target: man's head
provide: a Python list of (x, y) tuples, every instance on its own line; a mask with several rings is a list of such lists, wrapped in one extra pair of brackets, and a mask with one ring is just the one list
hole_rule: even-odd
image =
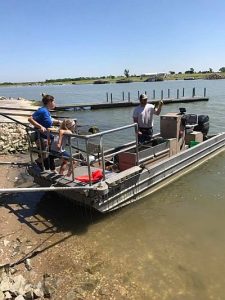
[(140, 102), (140, 103), (142, 106), (146, 105), (147, 101), (148, 98), (146, 94), (141, 94), (139, 98)]

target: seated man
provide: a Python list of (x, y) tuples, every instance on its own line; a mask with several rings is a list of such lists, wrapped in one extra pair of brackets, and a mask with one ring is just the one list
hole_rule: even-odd
[(160, 114), (163, 103), (163, 101), (160, 101), (158, 106), (157, 108), (152, 104), (147, 103), (147, 99), (148, 99), (147, 95), (143, 94), (141, 94), (139, 98), (140, 102), (140, 104), (134, 109), (133, 116), (133, 121), (138, 124), (138, 140), (140, 144), (142, 144), (151, 140), (153, 133), (153, 114), (158, 115)]

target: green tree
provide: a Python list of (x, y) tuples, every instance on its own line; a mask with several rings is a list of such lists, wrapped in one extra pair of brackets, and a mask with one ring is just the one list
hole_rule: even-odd
[(218, 70), (221, 72), (225, 72), (225, 67), (222, 67)]
[(213, 69), (211, 68), (209, 68), (209, 72), (212, 73), (213, 73)]
[(125, 69), (124, 72), (125, 77), (128, 78), (129, 76), (129, 70), (127, 69)]
[(190, 68), (190, 73), (194, 73), (194, 68)]

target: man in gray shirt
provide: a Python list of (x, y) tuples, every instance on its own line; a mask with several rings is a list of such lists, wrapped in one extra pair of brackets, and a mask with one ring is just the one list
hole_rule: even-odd
[(138, 106), (134, 109), (133, 116), (133, 121), (138, 124), (138, 137), (139, 143), (143, 143), (151, 140), (153, 133), (153, 114), (158, 115), (160, 114), (163, 103), (163, 101), (160, 101), (158, 106), (157, 108), (152, 104), (147, 103), (147, 99), (148, 99), (147, 95), (143, 94), (141, 94), (139, 98), (140, 102), (139, 106)]

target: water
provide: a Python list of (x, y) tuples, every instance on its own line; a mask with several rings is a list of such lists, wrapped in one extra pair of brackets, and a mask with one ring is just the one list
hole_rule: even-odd
[[(224, 299), (225, 273), (225, 237), (224, 233), (225, 221), (225, 200), (224, 193), (225, 163), (225, 153), (223, 152), (203, 165), (168, 186), (138, 202), (97, 221), (94, 220), (83, 235), (84, 240), (93, 245), (101, 256), (110, 256), (112, 265), (119, 267), (129, 275), (129, 281), (135, 283), (140, 292), (140, 300), (144, 294), (149, 299)], [(210, 115), (210, 133), (224, 131), (225, 117), (225, 80), (211, 81), (198, 80), (200, 81), (176, 81), (172, 82), (113, 85), (96, 85), (33, 87), (1, 88), (0, 94), (6, 96), (39, 99), (41, 91), (55, 95), (58, 103), (70, 103), (86, 101), (105, 101), (105, 92), (112, 92), (118, 99), (122, 91), (130, 91), (133, 99), (139, 89), (140, 92), (147, 91), (149, 95), (152, 90), (170, 89), (185, 88), (187, 95), (191, 95), (192, 87), (196, 87), (196, 95), (203, 95), (203, 87), (207, 87), (207, 94), (210, 98), (209, 102), (185, 103), (186, 111)], [(78, 118), (81, 123), (96, 124), (102, 129), (108, 129), (132, 123), (132, 114), (133, 108), (118, 109), (92, 111), (70, 112), (69, 114)], [(164, 105), (162, 113), (170, 111), (177, 111), (182, 104)], [(159, 126), (158, 118), (155, 116), (155, 129), (158, 130)], [(102, 272), (110, 272), (103, 268)]]

